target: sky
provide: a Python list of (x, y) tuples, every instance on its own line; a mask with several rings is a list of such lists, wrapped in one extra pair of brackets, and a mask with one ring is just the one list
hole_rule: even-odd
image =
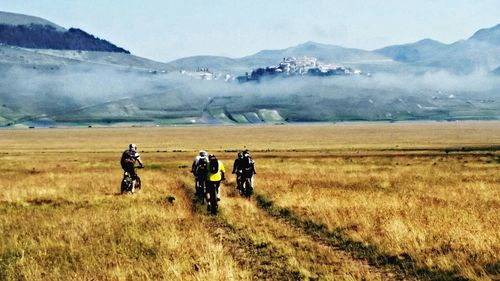
[(281, 49), (311, 41), (348, 47), (371, 50), (395, 44), (411, 43), (428, 37), (447, 44), (470, 37), (475, 31), (500, 24), (500, 0), (364, 0), (314, 0), (254, 0), (250, 1), (228, 0), (143, 0), (24, 0), (20, 1), (0, 0), (0, 11), (19, 13), (41, 17), (66, 28), (76, 27), (126, 49), (139, 56), (165, 62), (184, 57), (198, 55), (213, 55), (239, 57), (250, 55), (264, 49)]

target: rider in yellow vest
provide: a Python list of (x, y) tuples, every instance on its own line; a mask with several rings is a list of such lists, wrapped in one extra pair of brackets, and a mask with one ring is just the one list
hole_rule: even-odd
[[(220, 182), (224, 180), (225, 180), (225, 168), (222, 162), (217, 159), (215, 155), (211, 154), (209, 156), (208, 170), (207, 181), (207, 191), (211, 189), (211, 188), (215, 188), (218, 200), (220, 200), (220, 194), (219, 190)], [(207, 197), (207, 202), (209, 202), (208, 198)]]

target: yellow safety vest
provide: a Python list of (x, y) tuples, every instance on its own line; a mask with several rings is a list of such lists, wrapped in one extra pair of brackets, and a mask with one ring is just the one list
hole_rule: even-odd
[(211, 173), (210, 170), (210, 162), (208, 165), (208, 180), (214, 182), (223, 180), (222, 179), (222, 173), (220, 172), (224, 172), (225, 174), (225, 168), (221, 161), (218, 161), (218, 171), (215, 173)]

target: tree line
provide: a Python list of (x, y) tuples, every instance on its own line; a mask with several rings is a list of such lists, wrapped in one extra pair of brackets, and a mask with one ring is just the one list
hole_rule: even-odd
[(28, 48), (45, 49), (70, 50), (102, 51), (109, 52), (131, 53), (129, 51), (119, 47), (105, 40), (96, 37), (78, 28), (71, 28), (66, 31), (59, 31), (49, 25), (32, 24), (30, 25), (14, 25), (0, 24), (0, 43), (10, 45)]

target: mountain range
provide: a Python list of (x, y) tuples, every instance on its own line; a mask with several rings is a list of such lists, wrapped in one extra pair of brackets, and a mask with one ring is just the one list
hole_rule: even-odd
[(264, 50), (252, 55), (240, 58), (234, 58), (211, 56), (196, 56), (179, 59), (168, 63), (175, 68), (194, 69), (201, 66), (218, 71), (234, 72), (243, 69), (250, 69), (274, 64), (283, 58), (288, 57), (307, 56), (314, 57), (325, 63), (334, 63), (362, 69), (373, 72), (382, 71), (400, 71), (403, 67), (413, 71), (423, 71), (444, 69), (453, 73), (466, 74), (477, 71), (491, 72), (500, 66), (500, 24), (493, 27), (479, 30), (469, 38), (449, 44), (445, 44), (431, 39), (424, 39), (414, 43), (389, 46), (376, 50), (370, 51), (312, 42), (308, 42), (284, 49), (276, 50)]
[[(408, 44), (390, 46), (372, 51), (310, 42), (279, 50), (264, 50), (249, 56), (238, 58), (214, 56), (194, 56), (163, 63), (135, 56), (126, 50), (77, 28), (64, 28), (47, 20), (27, 15), (0, 12), (0, 126), (111, 125), (124, 122), (144, 125), (218, 123), (304, 122), (431, 120), (500, 119), (500, 25), (479, 30), (469, 38), (448, 45), (428, 38)], [(241, 84), (233, 80), (203, 81), (192, 77), (219, 77), (204, 75), (183, 75), (186, 71), (224, 74), (225, 78), (243, 75), (256, 69), (277, 66), (285, 59), (292, 57), (309, 57), (324, 64), (336, 65), (344, 69), (358, 69), (373, 76), (325, 78), (296, 77), (255, 84)]]

